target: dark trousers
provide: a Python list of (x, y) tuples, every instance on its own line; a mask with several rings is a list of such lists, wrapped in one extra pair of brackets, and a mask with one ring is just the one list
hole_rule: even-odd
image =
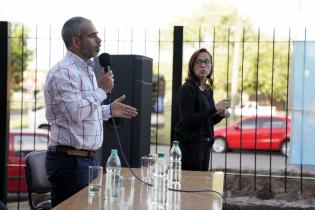
[(180, 142), (179, 144), (182, 154), (182, 170), (203, 171), (208, 171), (210, 155), (210, 151), (212, 146), (211, 142), (206, 141), (204, 142), (196, 142), (198, 143), (192, 142), (194, 143), (188, 142)]
[(89, 166), (98, 165), (98, 162), (95, 157), (87, 157), (71, 156), (54, 152), (48, 151), (46, 157), (46, 162), (45, 162), (48, 179), (51, 184), (51, 199), (52, 207), (54, 207), (88, 185), (89, 173)]

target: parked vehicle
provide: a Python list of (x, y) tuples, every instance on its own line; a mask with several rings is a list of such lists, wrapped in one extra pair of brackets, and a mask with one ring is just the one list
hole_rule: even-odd
[[(238, 121), (231, 124), (226, 127), (216, 128), (214, 131), (214, 135), (215, 141), (213, 147), (212, 147), (214, 151), (219, 153), (223, 152), (227, 150), (236, 149), (245, 149), (254, 150), (255, 148), (258, 150), (270, 150), (270, 140), (271, 142), (271, 150), (276, 151), (280, 151), (283, 155), (289, 155), (291, 121), (289, 118), (272, 116), (272, 118), (269, 116), (258, 116), (256, 124), (256, 117), (254, 116), (252, 117), (248, 117)], [(286, 128), (286, 120), (287, 122), (287, 131)]]
[(257, 104), (256, 103), (255, 101), (248, 101), (241, 107), (235, 107), (235, 115), (250, 116), (256, 116), (256, 112), (258, 116), (262, 115), (263, 116), (271, 115), (271, 112), (274, 116), (275, 115), (277, 111), (275, 106), (269, 106)]
[(35, 110), (29, 110), (28, 115), (28, 127), (31, 129), (48, 129), (50, 128), (50, 124), (47, 122), (45, 114), (45, 107), (42, 107)]
[(28, 130), (22, 130), (16, 129), (18, 130), (11, 130), (9, 134), (9, 140), (8, 163), (8, 183), (7, 187), (8, 189), (8, 193), (27, 192), (27, 187), (24, 170), (25, 158), (28, 153), (32, 151), (39, 150), (47, 150), (48, 144), (48, 132), (44, 130)]

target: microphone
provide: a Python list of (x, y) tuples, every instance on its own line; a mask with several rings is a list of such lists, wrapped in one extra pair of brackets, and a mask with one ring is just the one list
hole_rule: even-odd
[(107, 72), (110, 68), (111, 64), (111, 59), (110, 54), (106, 53), (102, 53), (99, 57), (99, 62), (102, 67), (104, 67), (104, 72), (107, 73)]
[[(104, 67), (104, 72), (107, 73), (110, 68), (111, 64), (111, 58), (110, 54), (106, 53), (102, 53), (99, 57), (99, 60), (100, 66)], [(107, 94), (109, 102), (110, 105), (111, 103), (111, 94), (109, 91)], [(110, 109), (110, 113), (112, 112), (111, 110), (111, 106)]]

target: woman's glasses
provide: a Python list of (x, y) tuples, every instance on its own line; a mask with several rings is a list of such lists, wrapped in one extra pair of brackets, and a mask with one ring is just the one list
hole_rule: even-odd
[(209, 66), (211, 64), (211, 60), (208, 59), (204, 60), (198, 59), (195, 61), (195, 64), (202, 66), (200, 65), (205, 64), (207, 66)]

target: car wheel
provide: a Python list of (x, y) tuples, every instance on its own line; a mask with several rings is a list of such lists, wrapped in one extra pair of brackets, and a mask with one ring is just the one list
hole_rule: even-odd
[(213, 151), (218, 152), (216, 153), (221, 153), (225, 151), (226, 151), (227, 147), (226, 142), (224, 138), (218, 137), (219, 138), (215, 138), (214, 143), (212, 147)]
[(282, 155), (284, 155), (289, 156), (290, 150), (290, 142), (289, 141), (285, 141), (281, 144), (280, 151)]

